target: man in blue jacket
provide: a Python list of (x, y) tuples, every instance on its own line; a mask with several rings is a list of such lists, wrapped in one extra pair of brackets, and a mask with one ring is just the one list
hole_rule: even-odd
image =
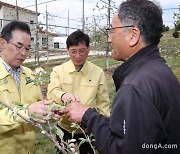
[(106, 118), (99, 114), (92, 108), (90, 108), (77, 102), (73, 102), (65, 108), (64, 112), (68, 117), (70, 121), (81, 123), (82, 126), (86, 127), (89, 133), (93, 133), (95, 140), (95, 145), (101, 154), (180, 154), (180, 86), (178, 81), (166, 63), (166, 61), (161, 57), (157, 46), (160, 41), (163, 23), (162, 18), (162, 9), (154, 3), (148, 0), (127, 0), (121, 4), (117, 12), (112, 19), (112, 26), (109, 30), (109, 41), (112, 46), (112, 56), (115, 60), (124, 61), (124, 63), (115, 70), (113, 77), (117, 92), (112, 105), (112, 110), (110, 118)]

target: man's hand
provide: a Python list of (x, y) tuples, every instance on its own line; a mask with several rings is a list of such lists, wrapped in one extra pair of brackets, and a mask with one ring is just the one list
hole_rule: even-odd
[(71, 103), (67, 105), (65, 109), (63, 111), (64, 115), (65, 113), (66, 115), (69, 119), (69, 121), (74, 122), (81, 123), (82, 118), (84, 114), (88, 109), (89, 107), (80, 103), (81, 102), (76, 101), (72, 101)]
[[(29, 115), (31, 115), (35, 114), (35, 115), (37, 118), (38, 119), (34, 121), (41, 123), (46, 123), (48, 119), (43, 119), (43, 116), (44, 118), (47, 114), (48, 108), (49, 108), (49, 104), (52, 103), (52, 100), (44, 100), (42, 101), (36, 102), (30, 105), (29, 106), (28, 111)], [(53, 118), (51, 119), (56, 120), (60, 120), (58, 119), (62, 116), (58, 114), (60, 113), (57, 114), (55, 110), (52, 110), (50, 114)]]
[(65, 93), (61, 96), (63, 97), (61, 98), (64, 103), (68, 102), (69, 100), (74, 101), (80, 101), (80, 99), (76, 96), (70, 93)]

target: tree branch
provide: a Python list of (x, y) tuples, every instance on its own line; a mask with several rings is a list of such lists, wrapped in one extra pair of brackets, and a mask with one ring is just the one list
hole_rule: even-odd
[[(62, 154), (66, 154), (66, 152), (59, 144), (56, 140), (51, 132), (51, 131), (50, 129), (50, 133), (45, 130), (42, 126), (42, 125), (34, 121), (30, 120), (30, 119), (25, 117), (19, 113), (15, 111), (12, 107), (2, 102), (0, 102), (1, 103), (10, 110), (14, 113), (15, 113), (24, 120), (34, 126), (40, 129), (42, 134), (48, 137), (54, 144), (58, 149), (59, 150), (62, 152), (64, 153)], [(49, 119), (48, 121), (48, 126), (49, 124)]]

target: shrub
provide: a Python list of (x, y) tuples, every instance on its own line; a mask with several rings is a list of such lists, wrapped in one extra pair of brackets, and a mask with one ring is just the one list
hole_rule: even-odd
[(175, 38), (179, 38), (179, 34), (177, 30), (175, 28), (175, 30), (172, 34), (173, 37)]

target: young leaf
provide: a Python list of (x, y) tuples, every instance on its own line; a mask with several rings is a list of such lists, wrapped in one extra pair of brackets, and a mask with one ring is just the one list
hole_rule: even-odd
[(13, 121), (16, 121), (17, 115), (18, 114), (14, 114), (13, 117)]
[(54, 109), (60, 111), (62, 111), (65, 107), (66, 106), (62, 106), (53, 102), (50, 104), (50, 108), (51, 110)]
[(23, 105), (19, 102), (17, 102), (13, 101), (12, 104), (14, 104), (18, 106), (22, 106)]
[(11, 119), (11, 117), (12, 117), (14, 113), (12, 112), (9, 118)]
[(74, 138), (74, 135), (76, 130), (73, 130), (71, 134), (72, 134), (72, 138)]
[(82, 138), (79, 138), (80, 141), (81, 139), (81, 141), (78, 146), (80, 147), (82, 144), (86, 142), (86, 139)]
[(66, 106), (72, 102), (72, 99), (67, 100), (64, 104), (64, 106)]
[(2, 106), (3, 106), (1, 102), (0, 103), (0, 108), (2, 108)]
[(80, 126), (76, 123), (71, 123), (71, 127), (73, 128), (77, 128), (77, 130)]
[(9, 111), (8, 107), (5, 111), (5, 115), (7, 116), (9, 112)]
[(36, 117), (36, 112), (32, 112), (34, 113), (31, 113), (30, 118), (31, 119), (35, 121), (39, 119), (37, 115)]
[(90, 140), (93, 142), (95, 142), (95, 139)]
[(64, 133), (59, 127), (55, 126), (56, 130), (57, 133), (56, 133), (59, 137), (62, 142), (64, 134)]

